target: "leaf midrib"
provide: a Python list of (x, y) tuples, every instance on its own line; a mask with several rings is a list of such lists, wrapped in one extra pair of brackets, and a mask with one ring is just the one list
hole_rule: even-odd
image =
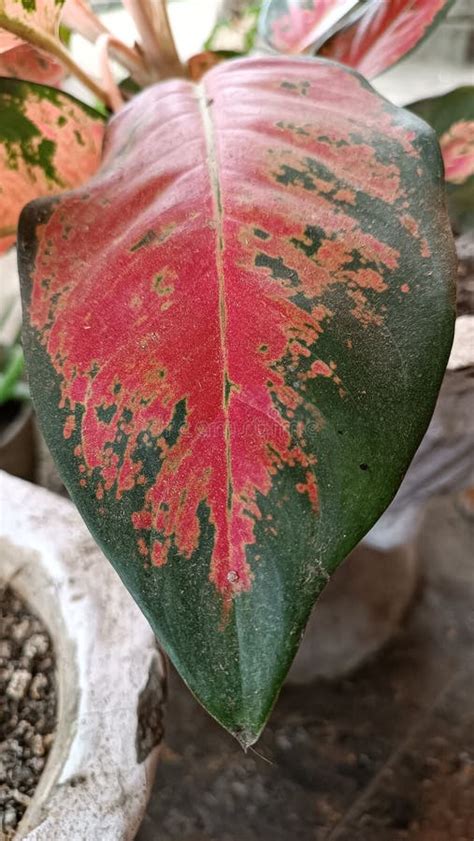
[(213, 214), (215, 230), (215, 247), (218, 290), (219, 329), (222, 363), (222, 408), (224, 419), (224, 434), (226, 461), (226, 510), (227, 544), (229, 555), (231, 551), (231, 529), (233, 489), (231, 451), (231, 438), (229, 414), (230, 392), (227, 394), (227, 386), (230, 381), (228, 359), (227, 334), (227, 312), (225, 296), (224, 256), (223, 208), (221, 187), (218, 173), (214, 126), (211, 117), (207, 94), (203, 84), (196, 86), (198, 104), (202, 120), (207, 153), (206, 158), (213, 204)]

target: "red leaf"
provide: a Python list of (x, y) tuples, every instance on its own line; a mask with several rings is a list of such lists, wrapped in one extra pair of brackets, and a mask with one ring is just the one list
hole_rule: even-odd
[(19, 251), (25, 314), (24, 340), (33, 396), (44, 431), (66, 483), (91, 530), (141, 606), (187, 682), (208, 709), (246, 745), (255, 741), (271, 708), (315, 600), (330, 573), (377, 518), (393, 496), (431, 415), (452, 337), (451, 286), (454, 262), (443, 191), (442, 164), (435, 135), (423, 121), (383, 100), (356, 74), (331, 62), (269, 57), (224, 63), (207, 73), (199, 86), (178, 78), (146, 89), (110, 120), (101, 171), (81, 189), (31, 205), (22, 215)]
[(369, 79), (375, 77), (396, 63), (416, 46), (446, 14), (454, 0), (381, 0), (380, 5), (374, 7), (356, 24), (333, 38), (321, 51), (323, 55), (353, 67)]
[(260, 23), (260, 30), (264, 38), (275, 50), (285, 53), (302, 53), (322, 36), (342, 17), (357, 5), (358, 0), (305, 0), (273, 0), (264, 10)]
[[(69, 278), (64, 307), (58, 304), (55, 325), (47, 338), (50, 357), (60, 360), (63, 404), (72, 407), (65, 431), (73, 429), (75, 406), (85, 403), (80, 458), (98, 501), (115, 486), (118, 499), (136, 486), (141, 470), (132, 455), (145, 428), (151, 440), (170, 424), (179, 401), (187, 400), (187, 424), (148, 493), (143, 508), (132, 515), (138, 542), (151, 528), (163, 537), (152, 540), (146, 553), (153, 565), (165, 564), (172, 536), (179, 552), (188, 558), (197, 546), (199, 527), (196, 511), (205, 498), (217, 533), (210, 577), (223, 595), (250, 589), (252, 576), (244, 552), (252, 542), (258, 495), (268, 493), (277, 470), (284, 465), (299, 466), (306, 478), (298, 488), (318, 511), (313, 459), (295, 444), (273, 405), (275, 398), (290, 415), (302, 399), (297, 389), (286, 385), (276, 363), (288, 352), (298, 361), (332, 316), (325, 307), (316, 307), (310, 317), (291, 302), (291, 278), (274, 293), (272, 277), (280, 264), (290, 265), (309, 293), (332, 284), (335, 272), (356, 285), (350, 295), (354, 317), (363, 324), (381, 325), (384, 319), (368, 308), (363, 289), (379, 295), (387, 288), (382, 276), (368, 267), (346, 273), (355, 244), (367, 263), (393, 267), (398, 259), (393, 248), (358, 230), (352, 217), (342, 209), (355, 203), (357, 190), (391, 205), (399, 194), (399, 173), (395, 166), (379, 163), (370, 145), (349, 145), (351, 126), (333, 119), (334, 142), (316, 144), (327, 165), (340, 167), (348, 186), (335, 197), (342, 203), (337, 213), (323, 196), (333, 188), (322, 181), (318, 217), (325, 220), (327, 238), (321, 246), (313, 276), (305, 277), (305, 251), (292, 245), (299, 220), (311, 218), (315, 211), (305, 207), (305, 191), (296, 189), (291, 212), (279, 213), (278, 195), (268, 194), (266, 210), (272, 235), (255, 230), (254, 197), (274, 183), (273, 175), (301, 160), (288, 143), (305, 148), (304, 130), (295, 135), (290, 121), (269, 129), (269, 110), (253, 119), (247, 146), (244, 82), (249, 87), (249, 65), (233, 66), (232, 72), (206, 76), (207, 97), (198, 106), (194, 89), (187, 83), (175, 81), (150, 90), (112, 121), (100, 181), (90, 190), (95, 214), (103, 202), (108, 234), (105, 242), (102, 225), (90, 226), (91, 208), (78, 197), (67, 197), (41, 233), (35, 277), (55, 275), (46, 292), (39, 281), (34, 285), (32, 323), (41, 330), (50, 318), (51, 304)], [(374, 125), (413, 158), (418, 156), (409, 135), (393, 125), (372, 93), (341, 69), (327, 68), (332, 90), (324, 96), (325, 64), (311, 70), (319, 75), (317, 102), (322, 114), (336, 100), (342, 110), (358, 101), (368, 126)], [(269, 61), (258, 66), (260, 85), (279, 103), (287, 85), (289, 114), (294, 100), (298, 111), (306, 93), (299, 61), (284, 66), (289, 82), (273, 82), (273, 64)], [(231, 155), (226, 145), (226, 99), (232, 100), (234, 119), (242, 114), (241, 136)], [(134, 421), (127, 424), (128, 445), (122, 459), (112, 457), (111, 446), (127, 412)], [(418, 244), (420, 256), (428, 256), (429, 248), (408, 212), (401, 220)], [(127, 178), (119, 163), (122, 144), (133, 134), (135, 146), (127, 161)], [(305, 378), (332, 377), (335, 371), (317, 359)], [(256, 302), (263, 293), (276, 296), (260, 318)], [(99, 409), (113, 404), (115, 422), (104, 424)], [(217, 135), (213, 141), (210, 117), (215, 87), (221, 106), (212, 112)], [(136, 295), (132, 288), (137, 277), (149, 279)], [(67, 249), (46, 248), (44, 243), (68, 241)], [(346, 241), (333, 242), (334, 231), (344, 231)], [(162, 149), (152, 169), (150, 149)], [(248, 171), (253, 173), (252, 183), (239, 180)], [(134, 134), (138, 109), (140, 113), (140, 134)], [(222, 194), (226, 202), (226, 216), (221, 215)], [(87, 373), (93, 364), (99, 371), (92, 377)], [(210, 184), (205, 160), (212, 166)], [(73, 296), (71, 282), (81, 293)], [(218, 189), (216, 166), (221, 170)]]

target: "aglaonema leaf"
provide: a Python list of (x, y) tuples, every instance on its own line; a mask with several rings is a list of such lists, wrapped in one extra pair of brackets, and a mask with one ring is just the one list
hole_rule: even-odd
[(335, 568), (390, 503), (430, 418), (452, 340), (454, 258), (442, 183), (442, 162), (434, 133), (423, 121), (381, 99), (362, 78), (345, 68), (322, 60), (264, 58), (235, 61), (212, 69), (198, 86), (176, 79), (145, 90), (110, 121), (101, 171), (85, 188), (34, 203), (24, 211), (20, 226), (20, 265), (24, 305), (24, 342), (32, 390), (42, 427), (68, 489), (97, 540), (142, 609), (185, 681), (210, 713), (246, 746), (258, 738), (294, 655), (314, 601)]
[(52, 88), (27, 82), (4, 78), (0, 82), (0, 253), (8, 248), (14, 242), (19, 213), (23, 206), (29, 201), (40, 196), (76, 187), (91, 177), (99, 166), (105, 125), (102, 115), (65, 93)]
[(365, 4), (355, 0), (271, 0), (263, 5), (259, 23), (259, 30), (262, 37), (273, 49), (286, 53), (301, 53), (315, 45), (323, 37), (327, 37), (335, 24), (343, 25), (348, 13), (354, 13), (357, 7), (363, 10)]
[(321, 50), (321, 54), (339, 61), (356, 69), (368, 78), (373, 78), (396, 63), (421, 43), (442, 20), (454, 0), (381, 0), (377, 2), (354, 0), (270, 0), (264, 5), (260, 21), (260, 31), (263, 38), (277, 51), (295, 53), (319, 50), (322, 36), (328, 38), (334, 27), (338, 24), (341, 31), (330, 39)]
[[(54, 86), (60, 83), (64, 75), (64, 69), (60, 63), (42, 51), (5, 32), (0, 32), (0, 76), (12, 77)], [(2, 44), (5, 35), (8, 36), (7, 45)]]
[(413, 104), (410, 109), (428, 122), (435, 130), (438, 136), (443, 156), (447, 186), (448, 202), (451, 218), (456, 228), (461, 231), (474, 227), (474, 86), (464, 86), (441, 96), (426, 99)]
[(352, 67), (370, 79), (375, 77), (395, 64), (413, 50), (440, 24), (455, 0), (382, 0), (379, 4), (370, 7), (369, 11), (354, 25), (334, 36), (322, 50), (322, 54)]
[[(101, 87), (75, 60), (60, 40), (60, 22), (64, 0), (0, 0), (0, 33), (3, 29), (2, 37), (6, 33), (37, 51), (36, 58), (48, 54), (47, 63), (58, 62), (64, 70), (69, 70), (101, 101), (107, 101), (107, 94)], [(88, 15), (87, 4), (78, 0), (70, 0), (67, 12), (68, 20), (72, 15), (81, 27), (89, 35), (93, 25), (83, 17)], [(27, 71), (25, 75), (20, 74), (15, 71), (15, 75), (39, 82), (46, 82), (44, 76), (37, 77), (30, 73), (33, 51), (27, 57), (23, 56)], [(100, 24), (97, 20), (97, 31), (100, 31)]]
[(48, 35), (55, 37), (58, 32), (60, 19), (64, 0), (0, 0), (0, 27), (15, 35), (29, 41), (32, 37), (35, 43)]

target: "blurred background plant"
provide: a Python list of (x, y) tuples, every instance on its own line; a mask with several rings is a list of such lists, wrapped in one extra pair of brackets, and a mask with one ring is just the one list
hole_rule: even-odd
[(23, 378), (24, 370), (24, 359), (21, 345), (19, 337), (16, 342), (9, 347), (0, 348), (0, 407), (11, 401), (29, 400), (29, 392), (27, 384)]
[[(17, 319), (18, 303), (14, 295), (6, 296), (0, 312), (0, 469), (25, 479), (31, 480), (35, 479), (36, 451), (36, 439), (33, 414), (28, 385), (26, 381), (24, 359), (19, 327)], [(0, 294), (0, 305), (4, 296)]]
[[(29, 401), (29, 391), (24, 374), (24, 360), (19, 331), (13, 339), (8, 345), (0, 345), (0, 413), (5, 405), (11, 402)], [(3, 312), (0, 316), (0, 333), (13, 310), (15, 303), (12, 299), (10, 304), (4, 308)]]

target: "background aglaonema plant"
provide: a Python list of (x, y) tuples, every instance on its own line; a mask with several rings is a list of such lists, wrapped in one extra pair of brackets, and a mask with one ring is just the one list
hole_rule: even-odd
[[(385, 101), (353, 70), (325, 60), (271, 55), (221, 63), (193, 81), (223, 56), (206, 53), (183, 65), (174, 47), (164, 1), (130, 0), (125, 4), (135, 20), (140, 42), (129, 48), (113, 36), (82, 0), (38, 0), (34, 5), (0, 0), (1, 49), (6, 72), (27, 77), (0, 80), (0, 232), (4, 249), (14, 241), (21, 208), (18, 242), (24, 313), (24, 345), (32, 394), (42, 429), (64, 481), (90, 529), (148, 619), (185, 681), (211, 714), (247, 747), (259, 737), (297, 647), (312, 606), (334, 569), (375, 522), (394, 495), (430, 419), (452, 338), (454, 257), (445, 201), (442, 163), (435, 135), (418, 117)], [(372, 10), (325, 46), (325, 53), (374, 74), (415, 46), (450, 3), (411, 3), (413, 15), (408, 29), (399, 2), (384, 4), (387, 15)], [(422, 102), (414, 109), (431, 119), (440, 136), (454, 190), (472, 191), (472, 111), (463, 110), (472, 90), (465, 89), (441, 106)], [(97, 44), (102, 78), (94, 79), (73, 58), (58, 36), (60, 21)], [(86, 106), (57, 86), (72, 72), (105, 108)], [(118, 86), (108, 57), (123, 65), (126, 83)]]

